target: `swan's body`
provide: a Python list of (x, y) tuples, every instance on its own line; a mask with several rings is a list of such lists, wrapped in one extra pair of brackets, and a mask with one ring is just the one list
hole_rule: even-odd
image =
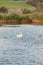
[(18, 38), (22, 38), (23, 36), (22, 32), (19, 32), (21, 33), (17, 35)]

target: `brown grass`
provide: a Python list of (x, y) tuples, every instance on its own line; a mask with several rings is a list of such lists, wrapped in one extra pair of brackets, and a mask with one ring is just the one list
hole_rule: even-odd
[(0, 24), (34, 24), (39, 25), (43, 25), (43, 20), (39, 20), (35, 19), (31, 20), (20, 20), (22, 21), (14, 20), (2, 20), (4, 19), (0, 20)]

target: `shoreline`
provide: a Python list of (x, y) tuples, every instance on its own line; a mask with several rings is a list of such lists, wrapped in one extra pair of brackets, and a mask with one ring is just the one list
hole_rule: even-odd
[(30, 20), (24, 19), (26, 20), (17, 21), (19, 20), (0, 20), (0, 26), (7, 25), (16, 25), (27, 24), (39, 25), (43, 25), (43, 20), (39, 20), (35, 19)]

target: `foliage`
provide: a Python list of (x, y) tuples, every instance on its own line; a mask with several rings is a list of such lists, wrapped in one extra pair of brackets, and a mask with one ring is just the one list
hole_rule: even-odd
[(3, 13), (8, 13), (8, 9), (4, 7), (0, 7), (0, 12)]
[(23, 12), (24, 14), (28, 14), (32, 13), (32, 11), (27, 9), (24, 9)]
[(38, 14), (40, 13), (27, 14), (25, 15), (26, 14), (20, 15), (14, 13), (12, 14), (0, 14), (0, 19), (9, 20), (19, 20), (17, 21), (25, 20), (34, 19), (38, 19), (43, 20), (43, 13)]
[(34, 19), (43, 20), (43, 13), (36, 13), (32, 14), (32, 19)]
[(41, 2), (43, 2), (43, 0), (38, 0)]

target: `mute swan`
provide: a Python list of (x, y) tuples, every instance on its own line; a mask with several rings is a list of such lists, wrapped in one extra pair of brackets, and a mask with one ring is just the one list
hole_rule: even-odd
[(20, 32), (17, 36), (18, 38), (22, 38), (23, 36), (22, 32)]

